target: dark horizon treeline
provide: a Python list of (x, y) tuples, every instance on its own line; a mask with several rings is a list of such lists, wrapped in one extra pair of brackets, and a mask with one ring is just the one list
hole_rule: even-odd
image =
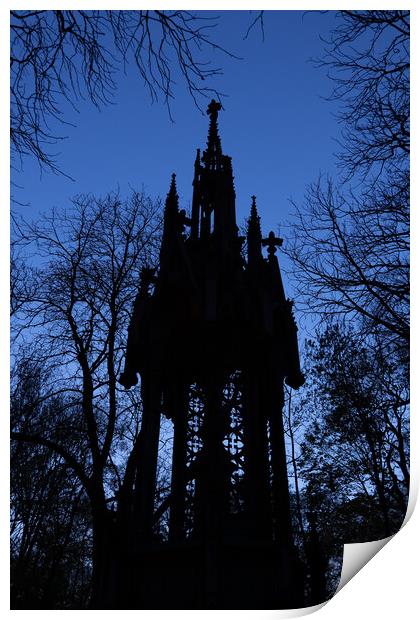
[[(305, 204), (298, 206), (296, 223), (287, 231), (285, 252), (294, 264), (297, 310), (320, 318), (314, 335), (301, 347), (306, 384), (286, 401), (284, 412), (294, 533), (305, 577), (308, 606), (332, 595), (340, 577), (342, 544), (383, 538), (397, 531), (405, 517), (409, 487), (409, 13), (404, 11), (343, 11), (321, 64), (328, 65), (335, 89), (333, 95), (342, 102), (343, 139), (339, 159), (343, 175), (338, 179), (317, 182), (309, 188)], [(113, 193), (102, 199), (78, 195), (68, 210), (54, 210), (34, 222), (15, 218), (12, 241), (11, 506), (11, 582), (12, 608), (87, 608), (112, 553), (118, 516), (124, 509), (124, 497), (133, 482), (133, 465), (141, 448), (138, 439), (142, 409), (138, 387), (127, 392), (118, 385), (128, 324), (142, 269), (157, 266), (161, 227), (161, 203), (135, 191), (126, 200)], [(169, 484), (171, 428), (169, 423), (161, 436), (155, 530), (158, 537), (167, 535), (167, 501)]]

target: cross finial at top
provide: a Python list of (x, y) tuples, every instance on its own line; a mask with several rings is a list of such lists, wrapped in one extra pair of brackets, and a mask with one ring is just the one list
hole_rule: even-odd
[(209, 116), (217, 118), (218, 112), (220, 111), (222, 107), (220, 103), (221, 102), (216, 102), (213, 98), (207, 108), (207, 113)]
[(283, 243), (283, 239), (276, 237), (274, 232), (272, 231), (271, 230), (267, 238), (262, 240), (262, 245), (268, 247), (268, 254), (269, 256), (273, 256), (276, 252), (277, 251), (277, 247), (281, 247), (282, 243)]

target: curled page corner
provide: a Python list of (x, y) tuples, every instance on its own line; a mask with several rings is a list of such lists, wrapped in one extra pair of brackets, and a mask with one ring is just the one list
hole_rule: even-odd
[(276, 618), (294, 618), (301, 617), (312, 614), (319, 610), (327, 604), (328, 600), (323, 602), (312, 606), (301, 608), (286, 610), (280, 610), (276, 612)]
[(408, 503), (405, 517), (403, 523), (401, 527), (404, 527), (411, 517), (412, 516), (417, 500), (419, 487), (417, 479), (414, 485), (412, 480), (411, 483), (409, 492), (409, 496)]
[(341, 576), (338, 586), (333, 596), (323, 602), (316, 605), (302, 608), (290, 609), (268, 610), (259, 610), (255, 612), (260, 620), (270, 620), (274, 615), (277, 619), (302, 617), (314, 613), (322, 608), (392, 539), (406, 524), (412, 516), (417, 499), (418, 493), (418, 485), (411, 485), (406, 513), (403, 523), (398, 531), (388, 537), (374, 541), (359, 543), (347, 543), (343, 545), (343, 558)]
[[(385, 538), (375, 541), (359, 543), (344, 544), (341, 578), (334, 596), (376, 555), (399, 531)], [(408, 504), (404, 521), (400, 529), (404, 527), (411, 517), (417, 500), (418, 490), (417, 486), (411, 485)]]
[(374, 557), (395, 535), (394, 534), (386, 538), (375, 541), (359, 543), (344, 544), (342, 568), (341, 577), (335, 595)]

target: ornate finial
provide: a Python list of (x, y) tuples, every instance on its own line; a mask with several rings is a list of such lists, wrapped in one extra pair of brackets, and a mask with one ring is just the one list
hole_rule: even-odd
[(176, 185), (176, 177), (175, 173), (172, 173), (171, 178), (171, 182), (169, 191), (167, 195), (166, 202), (166, 206), (173, 206), (178, 207), (178, 195)]
[(218, 114), (218, 113), (222, 108), (220, 102), (216, 102), (213, 98), (207, 108), (207, 113), (212, 119), (217, 120)]
[(248, 247), (248, 264), (255, 264), (261, 260), (261, 233), (260, 218), (258, 214), (256, 203), (256, 197), (252, 195), (252, 201), (250, 213), (250, 217), (248, 219), (247, 233)]
[(256, 196), (254, 195), (251, 197), (252, 201), (249, 220), (248, 219), (249, 227), (253, 226), (257, 227), (259, 232), (260, 232), (260, 218), (258, 214), (256, 203)]
[(263, 246), (267, 246), (268, 248), (268, 253), (269, 257), (274, 255), (277, 251), (277, 247), (281, 247), (282, 243), (283, 243), (283, 239), (276, 237), (274, 232), (270, 230), (270, 232), (267, 239), (263, 239), (262, 244)]
[(176, 191), (176, 174), (174, 173), (172, 173), (171, 178), (170, 192), (173, 191), (177, 192)]
[(256, 196), (254, 195), (252, 196), (251, 197), (252, 201), (251, 208), (251, 217), (258, 217), (257, 209), (256, 204)]
[(207, 145), (207, 149), (203, 154), (202, 160), (208, 168), (221, 165), (222, 153), (220, 138), (218, 134), (218, 125), (217, 123), (218, 113), (221, 108), (221, 104), (213, 99), (208, 106), (207, 113), (210, 117)]

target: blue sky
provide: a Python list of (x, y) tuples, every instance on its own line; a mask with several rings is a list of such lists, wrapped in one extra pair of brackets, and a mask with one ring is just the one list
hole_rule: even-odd
[[(252, 18), (248, 11), (221, 11), (208, 14), (220, 14), (220, 20), (212, 35), (217, 42), (243, 59), (236, 60), (208, 49), (208, 58), (223, 69), (224, 75), (214, 79), (212, 85), (227, 95), (223, 100), (225, 110), (220, 115), (220, 130), (224, 152), (232, 156), (236, 187), (238, 224), (242, 223), (249, 210), (251, 195), (255, 193), (265, 233), (287, 219), (290, 209), (289, 198), (301, 200), (306, 186), (322, 172), (336, 173), (334, 155), (339, 129), (333, 115), (335, 105), (321, 99), (329, 94), (330, 84), (324, 71), (315, 68), (308, 59), (321, 55), (323, 46), (320, 36), (327, 36), (336, 21), (334, 12), (305, 14), (300, 11), (270, 11), (265, 13), (265, 41), (257, 25), (244, 41), (244, 35)], [(127, 73), (117, 75), (117, 89), (112, 104), (99, 111), (89, 102), (79, 102), (79, 114), (67, 109), (64, 120), (74, 123), (75, 127), (59, 127), (57, 131), (69, 137), (59, 145), (59, 165), (74, 181), (63, 176), (40, 172), (36, 161), (25, 160), (23, 173), (14, 175), (14, 180), (23, 188), (15, 192), (17, 200), (31, 203), (31, 215), (55, 206), (65, 206), (71, 196), (80, 193), (104, 194), (119, 187), (122, 195), (127, 195), (132, 187), (144, 190), (152, 196), (166, 196), (171, 173), (175, 171), (182, 207), (189, 208), (195, 150), (205, 146), (208, 120), (196, 107), (180, 80), (175, 90), (176, 98), (172, 105), (173, 123), (163, 103), (151, 104), (149, 95), (134, 68), (129, 66)], [(27, 214), (28, 207), (13, 207)]]

